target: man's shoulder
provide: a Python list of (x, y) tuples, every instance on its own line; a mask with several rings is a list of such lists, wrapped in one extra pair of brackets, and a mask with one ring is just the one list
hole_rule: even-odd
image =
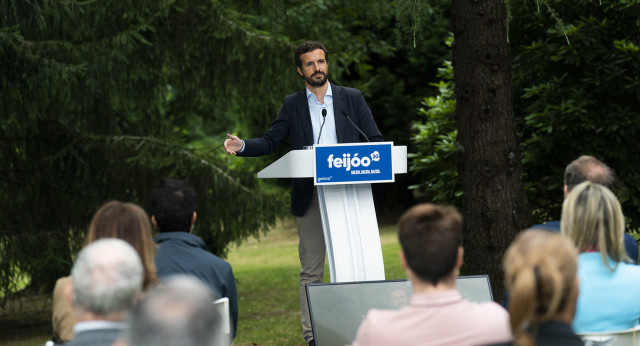
[(561, 225), (559, 220), (552, 220), (554, 221), (549, 221), (542, 224), (539, 224), (533, 225), (528, 229), (540, 229), (549, 230), (555, 232), (560, 232), (561, 226)]
[(331, 83), (331, 85), (332, 91), (334, 95), (338, 95), (341, 93), (343, 93), (350, 97), (355, 96), (361, 95), (361, 91), (358, 89), (350, 87), (336, 85), (336, 84)]
[(299, 90), (286, 96), (285, 97), (285, 104), (290, 103), (288, 102), (293, 102), (298, 98), (306, 99), (306, 89), (302, 89), (300, 90)]
[(187, 232), (177, 231), (175, 232), (163, 232), (159, 234), (154, 237), (154, 241), (162, 246), (168, 244), (175, 243), (179, 243), (196, 247), (202, 248), (206, 247), (204, 241), (198, 236)]
[(89, 345), (93, 346), (110, 345), (121, 336), (122, 336), (126, 329), (127, 328), (121, 327), (116, 328), (112, 327), (107, 328), (100, 328), (88, 330), (77, 333), (71, 341), (66, 345), (75, 346), (80, 346)]
[(464, 299), (462, 299), (450, 308), (457, 312), (460, 323), (461, 322), (479, 326), (485, 326), (481, 328), (493, 328), (490, 326), (497, 326), (501, 328), (508, 326), (509, 318), (509, 312), (503, 307), (494, 301), (480, 302), (471, 301)]

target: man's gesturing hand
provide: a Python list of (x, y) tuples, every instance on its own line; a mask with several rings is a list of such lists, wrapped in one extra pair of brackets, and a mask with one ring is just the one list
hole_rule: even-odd
[(242, 149), (243, 143), (243, 141), (236, 136), (229, 134), (227, 134), (228, 140), (227, 138), (224, 142), (224, 147), (226, 152), (235, 156), (237, 152)]

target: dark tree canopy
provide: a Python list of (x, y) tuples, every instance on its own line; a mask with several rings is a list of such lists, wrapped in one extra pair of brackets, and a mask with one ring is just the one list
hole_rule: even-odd
[[(380, 1), (346, 3), (340, 0), (314, 2), (177, 0), (163, 1), (135, 0), (84, 1), (0, 0), (0, 69), (1, 73), (0, 172), (0, 297), (14, 291), (24, 282), (46, 293), (56, 278), (67, 274), (94, 210), (110, 199), (133, 201), (148, 209), (147, 197), (154, 183), (163, 177), (189, 178), (199, 195), (196, 232), (213, 252), (224, 256), (230, 243), (258, 234), (288, 210), (287, 181), (266, 182), (255, 179), (255, 172), (280, 155), (253, 159), (235, 159), (224, 154), (221, 143), (227, 130), (246, 138), (260, 135), (275, 117), (285, 95), (299, 90), (303, 85), (293, 67), (293, 48), (304, 39), (322, 40), (331, 52), (331, 81), (361, 89), (387, 139), (407, 145), (410, 121), (422, 95), (429, 92), (428, 82), (448, 49), (442, 43), (447, 20), (424, 30), (428, 43), (414, 50), (395, 46), (395, 6)], [(392, 207), (405, 206), (408, 193), (398, 192), (405, 184), (390, 192), (383, 190), (382, 202)]]
[[(198, 222), (195, 232), (203, 238), (212, 252), (224, 255), (230, 243), (257, 234), (286, 210), (284, 197), (258, 189), (250, 170), (228, 174), (219, 140), (211, 140), (206, 133), (221, 132), (234, 123), (230, 115), (243, 106), (247, 113), (276, 107), (277, 97), (267, 97), (265, 88), (290, 88), (298, 80), (279, 77), (292, 47), (285, 41), (260, 37), (233, 21), (240, 16), (220, 3), (208, 1), (160, 2), (156, 1), (64, 2), (36, 1), (4, 1), (0, 9), (0, 68), (2, 72), (2, 119), (0, 137), (0, 197), (3, 201), (0, 216), (0, 264), (2, 293), (7, 293), (23, 274), (30, 275), (34, 287), (47, 292), (56, 278), (68, 274), (71, 257), (77, 250), (92, 214), (103, 203), (111, 199), (134, 201), (147, 208), (147, 196), (155, 182), (165, 176), (189, 178), (199, 195)], [(245, 100), (241, 95), (253, 95)]]

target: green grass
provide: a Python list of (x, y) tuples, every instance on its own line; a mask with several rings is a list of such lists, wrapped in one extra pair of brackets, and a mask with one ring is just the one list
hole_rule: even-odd
[[(237, 282), (238, 296), (240, 297), (238, 330), (234, 345), (241, 346), (264, 345), (305, 345), (302, 335), (300, 316), (298, 281), (300, 267), (297, 249), (298, 238), (295, 223), (291, 220), (287, 220), (259, 240), (253, 239), (247, 240), (238, 247), (230, 250), (228, 260), (232, 265)], [(406, 277), (398, 259), (399, 245), (397, 241), (395, 226), (381, 227), (381, 240), (385, 265), (385, 279), (402, 279)], [(325, 265), (325, 275), (322, 281), (329, 282), (329, 269)]]
[[(290, 218), (286, 220), (260, 239), (248, 239), (240, 245), (231, 248), (227, 259), (232, 265), (237, 282), (239, 301), (239, 315), (238, 330), (234, 345), (239, 346), (274, 345), (305, 345), (300, 322), (300, 313), (298, 283), (300, 265), (297, 250), (298, 237), (294, 221)], [(7, 315), (0, 309), (0, 345), (32, 346), (41, 345), (51, 337), (50, 310), (51, 300), (44, 301), (49, 310), (38, 308), (38, 313)], [(402, 279), (406, 277), (398, 258), (399, 246), (397, 239), (395, 226), (385, 226), (380, 228), (386, 279)], [(324, 282), (329, 282), (329, 267), (325, 267)]]

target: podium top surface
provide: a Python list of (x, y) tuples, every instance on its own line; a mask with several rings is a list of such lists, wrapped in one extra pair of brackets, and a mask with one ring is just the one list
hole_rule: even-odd
[[(314, 177), (314, 150), (292, 150), (256, 174), (258, 178), (299, 178)], [(407, 173), (407, 146), (393, 146), (393, 174), (402, 174)]]

